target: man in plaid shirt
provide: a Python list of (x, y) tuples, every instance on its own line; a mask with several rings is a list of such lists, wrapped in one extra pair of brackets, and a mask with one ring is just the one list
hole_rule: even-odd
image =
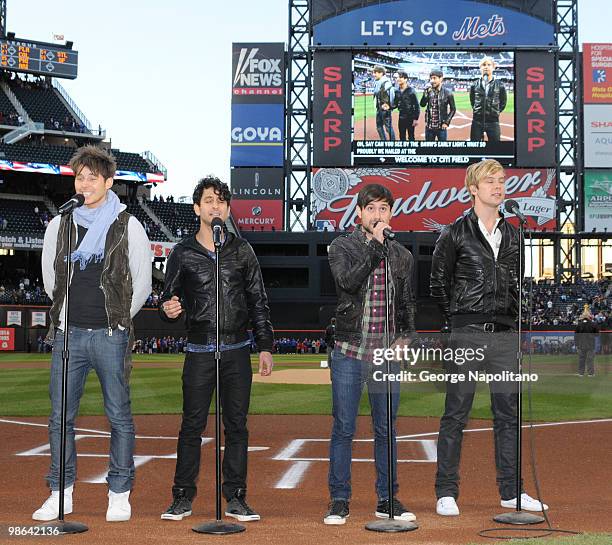
[[(393, 198), (388, 188), (378, 184), (369, 184), (359, 192), (357, 200), (357, 214), (361, 222), (353, 232), (336, 238), (330, 246), (329, 260), (338, 296), (338, 305), (336, 311), (336, 343), (331, 360), (333, 407), (334, 420), (330, 444), (329, 488), (331, 501), (324, 519), (325, 524), (344, 524), (349, 514), (349, 502), (351, 498), (351, 450), (363, 385), (367, 383), (375, 438), (374, 445), (377, 496), (376, 517), (389, 518), (389, 494), (387, 482), (386, 382), (377, 382), (373, 377), (374, 350), (385, 348), (385, 299), (388, 294), (390, 305), (389, 337), (395, 344), (405, 344), (414, 331), (414, 300), (412, 288), (413, 266), (413, 255), (397, 241), (385, 241), (383, 231), (388, 228), (392, 213)], [(397, 462), (395, 424), (399, 400), (399, 382), (392, 382), (393, 456), (394, 468)], [(407, 510), (398, 500), (394, 498), (394, 518), (410, 521), (415, 520), (415, 515)], [(385, 278), (385, 259), (389, 260), (390, 279)], [(393, 494), (397, 493), (398, 485), (395, 479)]]

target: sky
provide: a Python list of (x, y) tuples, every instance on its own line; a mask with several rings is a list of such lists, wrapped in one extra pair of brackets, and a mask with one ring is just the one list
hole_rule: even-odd
[[(63, 34), (79, 53), (79, 74), (76, 80), (59, 80), (95, 128), (99, 124), (105, 129), (113, 147), (130, 152), (150, 151), (168, 168), (168, 181), (158, 186), (154, 193), (178, 197), (191, 194), (197, 179), (213, 173), (229, 183), (231, 74), (231, 42), (288, 42), (288, 0), (236, 0), (221, 2), (206, 0), (107, 0), (100, 2), (77, 0), (7, 0), (7, 29), (20, 38), (51, 42), (53, 34)], [(609, 24), (612, 9), (610, 0), (578, 0), (579, 42), (612, 42)]]

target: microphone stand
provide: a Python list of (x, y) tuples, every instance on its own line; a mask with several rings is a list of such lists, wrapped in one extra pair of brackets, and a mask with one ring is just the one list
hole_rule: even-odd
[[(500, 514), (493, 517), (493, 520), (500, 523), (518, 525), (528, 525), (544, 522), (544, 518), (535, 514), (521, 510), (522, 478), (522, 383), (519, 379), (518, 384), (517, 405), (516, 428), (516, 446), (517, 452), (516, 475), (516, 496), (517, 502), (515, 511)], [(524, 226), (526, 220), (519, 218), (519, 257), (518, 264), (519, 268), (518, 289), (518, 297), (519, 301), (518, 316), (517, 357), (517, 373), (522, 376), (523, 361), (522, 344), (522, 304), (523, 286), (522, 281), (523, 277), (524, 241)]]
[[(394, 493), (393, 489), (394, 477), (393, 448), (392, 431), (393, 431), (391, 382), (388, 378), (391, 373), (391, 369), (390, 358), (385, 358), (387, 378), (386, 383), (386, 404), (387, 408), (386, 415), (387, 447), (387, 479), (389, 510), (389, 519), (380, 519), (366, 524), (365, 528), (371, 531), (389, 533), (396, 533), (416, 530), (419, 526), (411, 521), (398, 520), (394, 518)], [(385, 290), (384, 294), (385, 304), (385, 326), (384, 345), (385, 349), (390, 347), (390, 301), (389, 297), (390, 277), (389, 261), (388, 256), (384, 258), (385, 274)], [(388, 239), (385, 236), (385, 245), (389, 251)]]
[(64, 498), (67, 437), (67, 402), (68, 380), (69, 350), (69, 315), (70, 285), (73, 265), (71, 259), (73, 220), (73, 207), (67, 211), (68, 219), (65, 239), (66, 247), (66, 258), (67, 268), (65, 282), (64, 332), (64, 338), (62, 354), (62, 382), (61, 393), (60, 458), (59, 491), (59, 507), (58, 520), (37, 526), (48, 529), (48, 536), (56, 533), (67, 534), (82, 533), (88, 531), (88, 527), (83, 523), (72, 521), (65, 521), (65, 503)]
[(193, 532), (206, 534), (223, 535), (243, 532), (246, 528), (242, 525), (221, 520), (221, 452), (220, 433), (221, 425), (220, 388), (220, 368), (221, 352), (219, 315), (220, 301), (220, 249), (222, 244), (221, 239), (221, 229), (213, 229), (213, 233), (215, 250), (215, 291), (216, 295), (215, 306), (215, 320), (216, 326), (215, 349), (215, 377), (216, 381), (215, 392), (215, 453), (216, 483), (215, 493), (216, 520), (192, 527)]

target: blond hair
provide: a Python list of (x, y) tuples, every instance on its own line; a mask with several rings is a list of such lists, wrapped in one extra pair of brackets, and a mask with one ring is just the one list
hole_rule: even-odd
[(491, 159), (486, 159), (481, 162), (475, 163), (469, 166), (466, 171), (465, 182), (465, 186), (471, 198), (472, 202), (476, 199), (470, 191), (470, 186), (478, 187), (480, 180), (492, 175), (500, 171), (505, 174), (505, 171), (503, 167), (497, 160)]
[(496, 67), (496, 65), (495, 61), (492, 57), (488, 56), (486, 56), (482, 58), (479, 63), (479, 67), (481, 67), (484, 63), (486, 61), (490, 61), (494, 68)]

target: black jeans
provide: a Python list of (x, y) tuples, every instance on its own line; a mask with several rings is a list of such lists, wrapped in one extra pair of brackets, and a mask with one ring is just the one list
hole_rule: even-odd
[[(463, 433), (468, 420), (473, 401), (476, 384), (471, 382), (453, 384), (447, 381), (446, 390), (445, 411), (441, 421), (437, 449), (437, 470), (435, 486), (437, 498), (448, 496), (457, 498), (459, 494), (459, 470)], [(516, 468), (517, 462), (516, 439), (517, 382), (489, 383), (493, 421), (497, 483), (500, 495), (503, 500), (516, 498)], [(451, 345), (453, 349), (462, 348), (484, 348), (484, 360), (465, 362), (460, 365), (450, 361), (445, 372), (451, 373), (466, 374), (470, 371), (482, 370), (486, 373), (517, 372), (516, 354), (517, 346), (516, 332), (483, 333), (482, 326), (471, 325), (454, 329), (451, 335)]]
[[(246, 488), (248, 442), (247, 415), (249, 407), (252, 375), (248, 346), (244, 348), (222, 352), (220, 367), (220, 397), (225, 438), (225, 449), (223, 457), (223, 495), (229, 500), (238, 488)], [(186, 356), (182, 375), (183, 389), (183, 418), (178, 440), (176, 468), (173, 491), (184, 488), (187, 498), (194, 499), (197, 490), (196, 481), (199, 473), (201, 450), (201, 435), (205, 429), (212, 397), (215, 387), (215, 366), (214, 353), (199, 353), (189, 352)]]
[(408, 141), (415, 141), (415, 128), (413, 124), (414, 119), (410, 118), (405, 118), (400, 116), (398, 120), (398, 125), (399, 139), (405, 142), (406, 138), (406, 132), (408, 135)]
[(578, 359), (579, 363), (578, 368), (578, 373), (584, 376), (585, 372), (585, 366), (587, 374), (594, 375), (594, 349), (578, 349)]
[(470, 133), (470, 141), (481, 141), (485, 132), (486, 132), (488, 141), (493, 142), (500, 142), (500, 126), (498, 120), (485, 120), (484, 122), (480, 119), (475, 117), (472, 122)]

